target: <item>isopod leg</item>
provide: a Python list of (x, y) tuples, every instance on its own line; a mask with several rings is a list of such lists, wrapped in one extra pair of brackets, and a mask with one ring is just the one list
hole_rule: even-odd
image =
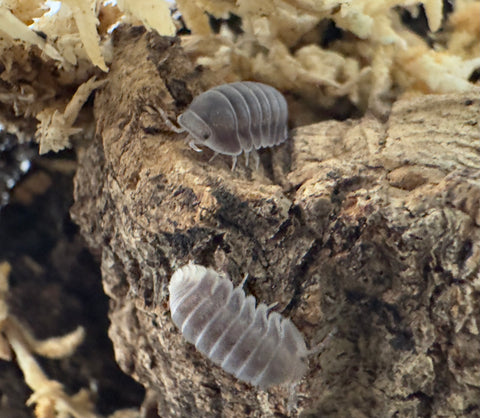
[(306, 352), (306, 356), (310, 356), (310, 355), (322, 353), (330, 342), (334, 335), (337, 333), (338, 329), (336, 327), (331, 331), (323, 338), (321, 342), (317, 344)]
[(197, 152), (202, 152), (202, 150), (196, 146), (195, 142), (193, 141), (195, 140), (190, 140), (192, 141), (188, 141), (190, 142), (188, 143), (191, 148)]
[(260, 158), (258, 152), (256, 150), (252, 150), (252, 154), (255, 162), (255, 166), (256, 170), (258, 170), (260, 162)]
[(208, 162), (210, 163), (211, 162), (217, 157), (218, 153), (219, 152), (214, 152), (214, 155), (210, 158)]
[(249, 152), (245, 152), (246, 163), (246, 167), (248, 167), (249, 163), (249, 157), (250, 153)]
[(249, 274), (247, 273), (246, 273), (242, 281), (238, 287), (243, 288), (244, 285), (248, 278)]
[(237, 156), (232, 156), (232, 166), (231, 171), (234, 171), (236, 166), (237, 160)]
[(273, 303), (267, 306), (267, 312), (269, 312), (278, 305), (278, 302), (273, 302)]

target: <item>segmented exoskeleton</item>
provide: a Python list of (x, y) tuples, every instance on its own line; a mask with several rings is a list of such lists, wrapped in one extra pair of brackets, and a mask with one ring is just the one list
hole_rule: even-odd
[(196, 348), (213, 362), (239, 379), (264, 389), (269, 386), (298, 381), (304, 374), (307, 368), (305, 358), (312, 352), (307, 349), (302, 335), (290, 320), (275, 312), (269, 312), (269, 308), (261, 302), (257, 307), (254, 296), (246, 296), (240, 285), (234, 289), (229, 279), (213, 270), (194, 264), (189, 264), (178, 270), (172, 276), (169, 287), (170, 297), (170, 308), (173, 322), (181, 331), (185, 339), (196, 346)]
[(233, 156), (234, 161), (232, 169), (235, 167), (237, 156), (245, 151), (248, 160), (248, 155), (252, 151), (258, 165), (258, 156), (255, 151), (260, 148), (277, 145), (285, 141), (288, 136), (288, 109), (286, 100), (280, 92), (271, 86), (262, 83), (245, 81), (226, 84), (215, 87), (195, 97), (186, 111), (178, 117), (178, 124), (191, 135), (190, 146), (199, 152), (197, 145), (205, 145), (217, 153)]

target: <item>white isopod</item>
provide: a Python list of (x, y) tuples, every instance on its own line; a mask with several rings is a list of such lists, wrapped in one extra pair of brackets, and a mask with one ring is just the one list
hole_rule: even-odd
[(199, 152), (197, 145), (207, 146), (217, 153), (233, 156), (233, 169), (236, 163), (237, 156), (245, 151), (248, 165), (248, 155), (252, 151), (258, 165), (259, 160), (255, 150), (280, 144), (288, 138), (288, 109), (286, 100), (280, 92), (271, 86), (262, 83), (245, 81), (219, 85), (195, 97), (186, 111), (178, 117), (178, 124), (191, 135), (190, 146)]
[(252, 296), (246, 296), (241, 286), (234, 288), (230, 280), (213, 270), (194, 264), (189, 264), (177, 270), (173, 275), (169, 284), (170, 300), (170, 308), (173, 322), (181, 331), (185, 339), (191, 343), (214, 363), (241, 380), (264, 389), (273, 385), (297, 382), (307, 370), (305, 359), (311, 352), (306, 347), (303, 336), (291, 321), (275, 312), (270, 312), (265, 304), (261, 303), (256, 307), (256, 299)]

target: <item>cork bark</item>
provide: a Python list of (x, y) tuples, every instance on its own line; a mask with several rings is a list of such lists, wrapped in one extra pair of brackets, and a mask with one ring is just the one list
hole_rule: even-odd
[[(215, 75), (191, 64), (176, 39), (159, 37), (134, 28), (118, 30), (114, 44), (114, 57), (107, 84), (95, 97), (96, 140), (79, 153), (79, 167), (75, 181), (75, 203), (71, 212), (91, 246), (101, 250), (104, 289), (110, 298), (110, 334), (120, 366), (150, 391), (144, 408), (157, 409), (160, 417), (405, 417), (480, 416), (479, 264), (480, 260), (480, 97), (469, 94), (404, 98), (395, 103), (387, 122), (368, 115), (359, 120), (327, 121), (293, 130), (288, 143), (262, 152), (260, 169), (245, 167), (241, 157), (236, 171), (230, 171), (231, 159), (221, 155), (210, 163), (211, 151), (195, 152), (187, 146), (185, 135), (172, 133), (154, 108), (162, 108), (172, 119), (187, 106), (191, 98), (215, 83)], [(324, 352), (308, 358), (309, 370), (291, 395), (289, 387), (275, 387), (265, 392), (241, 382), (217, 367), (186, 342), (171, 321), (168, 305), (168, 282), (174, 270), (191, 261), (227, 272), (236, 286), (247, 272), (249, 276), (244, 290), (266, 304), (277, 303), (275, 310), (292, 319), (312, 347), (333, 329), (337, 330)]]

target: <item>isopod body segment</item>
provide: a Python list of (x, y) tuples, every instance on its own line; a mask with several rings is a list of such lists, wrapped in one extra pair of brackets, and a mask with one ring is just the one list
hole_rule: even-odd
[(257, 306), (254, 296), (246, 296), (241, 286), (234, 288), (230, 280), (213, 270), (194, 264), (190, 264), (181, 268), (174, 273), (169, 284), (171, 317), (174, 323), (181, 331), (185, 339), (191, 343), (214, 363), (241, 380), (264, 389), (274, 385), (298, 381), (304, 374), (307, 368), (305, 358), (308, 353), (303, 336), (291, 321), (275, 312), (268, 312), (268, 307), (262, 303)]
[(280, 92), (271, 86), (262, 83), (245, 81), (226, 84), (215, 87), (195, 97), (186, 111), (178, 117), (178, 122), (193, 138), (190, 145), (197, 150), (196, 144), (207, 146), (217, 153), (229, 155), (236, 157), (243, 152), (248, 153), (263, 147), (270, 147), (284, 142), (288, 136), (288, 109), (286, 100)]

